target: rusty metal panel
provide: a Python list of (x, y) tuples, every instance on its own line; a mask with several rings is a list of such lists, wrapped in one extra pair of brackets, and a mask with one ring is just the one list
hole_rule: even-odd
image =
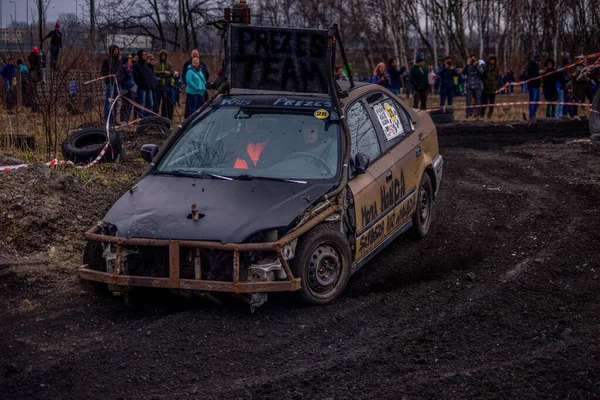
[(179, 243), (176, 241), (170, 241), (169, 244), (169, 287), (175, 288), (179, 286), (180, 276), (180, 264)]
[(233, 280), (234, 284), (239, 282), (240, 264), (240, 255), (238, 251), (234, 251), (233, 262)]
[(78, 268), (81, 278), (94, 281), (102, 282), (118, 286), (141, 286), (159, 288), (182, 289), (188, 290), (211, 291), (237, 293), (253, 293), (266, 292), (295, 291), (301, 288), (300, 278), (296, 278), (286, 281), (260, 282), (239, 282), (236, 284), (233, 282), (180, 279), (176, 283), (172, 283), (170, 278), (160, 278), (122, 275), (111, 274), (106, 272), (92, 270), (88, 269), (88, 265), (84, 265)]
[(285, 272), (286, 272), (287, 280), (290, 281), (294, 279), (294, 277), (290, 268), (281, 251), (280, 250), (277, 254), (278, 258), (280, 261)]

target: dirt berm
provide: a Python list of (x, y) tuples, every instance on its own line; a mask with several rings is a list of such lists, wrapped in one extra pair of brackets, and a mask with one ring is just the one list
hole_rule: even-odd
[(316, 399), (335, 398), (394, 399), (441, 398), (470, 399), (599, 399), (600, 393), (600, 145), (573, 139), (590, 137), (584, 121), (577, 130), (566, 122), (541, 123), (499, 128), (487, 124), (471, 125), (472, 132), (456, 127), (440, 129), (441, 151), (447, 162), (430, 235), (420, 242), (400, 238), (351, 278), (346, 294), (329, 306), (298, 308), (275, 296), (253, 315), (242, 301), (225, 298), (221, 306), (203, 300), (179, 298), (161, 290), (134, 292), (128, 305), (120, 299), (97, 295), (76, 277), (83, 244), (82, 231), (93, 225), (128, 187), (144, 165), (133, 162), (100, 169), (101, 175), (85, 176), (68, 169), (28, 168), (0, 176), (0, 398), (86, 399), (169, 399), (190, 398), (223, 399)]

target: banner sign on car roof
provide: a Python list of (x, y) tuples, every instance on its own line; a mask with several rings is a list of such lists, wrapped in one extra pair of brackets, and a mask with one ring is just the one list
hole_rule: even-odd
[(231, 88), (314, 93), (328, 93), (327, 70), (327, 32), (323, 30), (293, 29), (274, 28), (232, 24), (229, 28), (230, 32), (229, 44), (230, 54), (230, 66), (229, 71)]

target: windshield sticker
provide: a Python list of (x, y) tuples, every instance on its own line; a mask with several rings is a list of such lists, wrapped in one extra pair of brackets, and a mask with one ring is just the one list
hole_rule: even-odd
[(246, 100), (234, 99), (228, 98), (230, 99), (223, 99), (220, 104), (223, 105), (232, 105), (243, 106), (248, 105), (252, 102), (250, 100)]
[(394, 105), (385, 102), (376, 105), (373, 109), (383, 130), (387, 140), (391, 140), (396, 137), (400, 135), (404, 134), (404, 130), (397, 112)]
[(324, 119), (328, 117), (329, 116), (329, 112), (327, 110), (321, 109), (316, 111), (315, 110), (314, 116), (318, 119)]
[(331, 101), (310, 101), (296, 100), (284, 98), (278, 98), (272, 105), (278, 105), (294, 107), (320, 107), (331, 108)]

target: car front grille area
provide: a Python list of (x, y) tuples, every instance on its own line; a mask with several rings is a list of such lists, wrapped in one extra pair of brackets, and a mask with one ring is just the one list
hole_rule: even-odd
[[(180, 273), (180, 279), (194, 279), (233, 282), (233, 251), (182, 247), (179, 249)], [(128, 248), (127, 254), (125, 258), (125, 274), (135, 276), (169, 278), (169, 249), (164, 247), (140, 246)], [(246, 281), (248, 274), (247, 267), (257, 255), (240, 253), (240, 281)]]

